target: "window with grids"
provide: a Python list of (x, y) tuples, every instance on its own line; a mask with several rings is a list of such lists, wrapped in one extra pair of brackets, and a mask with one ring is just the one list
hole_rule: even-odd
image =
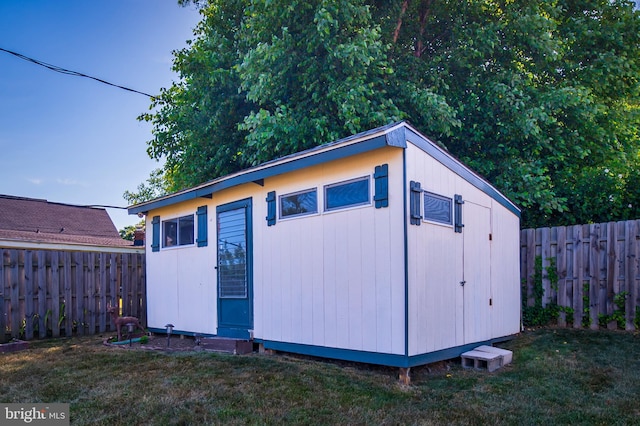
[(170, 247), (188, 245), (194, 244), (194, 215), (188, 215), (177, 218), (166, 220), (162, 222), (163, 238), (163, 247)]

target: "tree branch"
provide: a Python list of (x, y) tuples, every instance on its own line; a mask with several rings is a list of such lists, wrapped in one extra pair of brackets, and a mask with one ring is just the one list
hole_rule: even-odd
[(409, 5), (410, 1), (411, 0), (404, 0), (401, 10), (393, 35), (393, 41), (394, 45), (396, 43), (399, 36), (400, 30), (403, 22), (403, 18)]
[(419, 34), (416, 40), (416, 47), (414, 53), (415, 57), (420, 57), (424, 51), (423, 43), (422, 38), (424, 34), (426, 28), (426, 24), (430, 11), (430, 7), (433, 0), (423, 0), (420, 5), (419, 12), (419, 19), (420, 25)]

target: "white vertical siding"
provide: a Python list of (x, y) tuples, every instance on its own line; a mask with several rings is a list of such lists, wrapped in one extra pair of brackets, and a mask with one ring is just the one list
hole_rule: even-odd
[[(254, 228), (260, 227), (261, 238), (254, 240), (255, 269), (254, 284), (257, 304), (262, 304), (255, 317), (255, 336), (260, 339), (347, 349), (399, 354), (404, 353), (404, 252), (402, 216), (403, 209), (402, 180), (402, 150), (397, 148), (385, 148), (379, 150), (267, 179), (254, 204)], [(389, 163), (390, 208), (375, 209), (374, 204), (323, 213), (323, 186), (364, 176), (371, 176), (371, 197), (374, 192), (373, 174), (375, 166)], [(278, 219), (275, 226), (267, 227), (265, 219), (266, 209), (264, 199), (269, 191), (275, 190), (278, 196), (314, 187), (318, 189), (318, 214), (288, 219)]]
[[(215, 263), (215, 239), (210, 237), (208, 246), (204, 247), (190, 246), (162, 248), (157, 252), (151, 251), (151, 237), (146, 240), (147, 276), (147, 295), (148, 327), (163, 329), (168, 322), (174, 324), (176, 330), (212, 334), (216, 333), (216, 289), (214, 269)], [(195, 214), (197, 207), (206, 204), (204, 199), (150, 212), (147, 216), (146, 228), (150, 232), (152, 228), (151, 219), (158, 214), (162, 220), (183, 216), (189, 214)], [(208, 219), (208, 230), (215, 229), (214, 223), (215, 219), (209, 210)]]
[[(463, 339), (461, 315), (463, 315), (461, 291), (459, 283), (462, 279), (462, 235), (454, 233), (453, 227), (421, 221), (420, 226), (408, 225), (409, 320), (409, 354), (414, 355), (456, 346), (462, 344)], [(407, 147), (407, 181), (413, 180), (421, 183), (421, 189), (451, 198), (455, 195), (458, 183), (456, 175), (413, 145)]]
[(521, 293), (519, 262), (520, 258), (519, 245), (519, 219), (504, 209), (496, 207), (494, 203), (492, 222), (492, 257), (491, 261), (493, 312), (492, 317), (492, 326), (493, 334), (500, 336), (515, 334), (520, 331), (521, 299)]
[[(162, 220), (195, 212), (199, 205), (209, 205), (209, 247), (180, 247), (153, 252), (147, 239), (147, 260), (149, 326), (160, 328), (170, 321), (179, 330), (215, 334), (217, 330), (216, 237), (216, 206), (251, 197), (253, 209), (253, 291), (254, 337), (265, 340), (400, 355), (405, 354), (405, 335), (408, 339), (409, 355), (417, 355), (457, 346), (474, 341), (516, 333), (519, 327), (518, 218), (502, 206), (415, 146), (410, 144), (406, 149), (388, 147), (265, 179), (264, 186), (251, 183), (216, 192), (212, 199), (193, 200), (150, 212), (146, 229), (151, 230), (150, 218), (159, 214)], [(454, 232), (453, 227), (424, 222), (419, 226), (409, 225), (407, 216), (404, 158), (406, 162), (406, 186), (411, 179), (420, 182), (423, 189), (452, 199), (456, 193), (464, 197), (463, 216), (465, 227), (462, 234)], [(375, 165), (389, 164), (389, 207), (376, 209), (373, 204), (329, 212), (323, 212), (324, 185), (366, 176), (371, 177), (371, 198), (375, 193), (373, 176)], [(278, 196), (310, 188), (317, 188), (319, 214), (287, 219), (277, 218), (276, 226), (267, 226), (267, 193), (274, 190)], [(405, 330), (405, 302), (408, 306), (409, 329)], [(405, 295), (405, 278), (408, 278), (409, 293)], [(409, 255), (405, 262), (405, 243)], [(405, 242), (405, 219), (408, 234)], [(468, 284), (460, 287), (463, 278)]]
[[(407, 165), (407, 180), (420, 181), (422, 189), (453, 199), (459, 193), (465, 202), (463, 206), (463, 233), (455, 233), (453, 227), (423, 221), (420, 226), (408, 225), (408, 240), (409, 314), (409, 355), (416, 355), (517, 333), (519, 324), (519, 285), (517, 280), (518, 256), (519, 221), (517, 217), (486, 194), (410, 143), (406, 151)], [(465, 286), (459, 285), (464, 280)]]
[(490, 305), (492, 280), (491, 273), (491, 257), (492, 257), (490, 236), (491, 232), (490, 221), (491, 208), (467, 200), (464, 205), (465, 225), (463, 232), (464, 248), (464, 278), (465, 284), (462, 288), (464, 301), (464, 343), (471, 343), (486, 340), (496, 336), (492, 336), (491, 324), (492, 306)]

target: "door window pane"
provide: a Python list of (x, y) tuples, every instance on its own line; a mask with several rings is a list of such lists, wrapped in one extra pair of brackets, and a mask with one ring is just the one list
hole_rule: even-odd
[(245, 209), (243, 208), (218, 213), (218, 224), (219, 228), (218, 237), (218, 257), (219, 279), (219, 290), (221, 298), (247, 298), (247, 273), (246, 230)]

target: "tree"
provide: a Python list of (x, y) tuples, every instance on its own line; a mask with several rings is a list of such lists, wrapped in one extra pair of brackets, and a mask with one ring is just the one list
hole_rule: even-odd
[(170, 181), (165, 175), (165, 171), (159, 168), (152, 171), (146, 182), (138, 185), (136, 192), (126, 191), (124, 192), (123, 197), (129, 204), (134, 204), (143, 202), (164, 195), (169, 191)]
[(175, 53), (174, 68), (183, 79), (162, 93), (151, 105), (153, 111), (139, 117), (154, 124), (154, 139), (150, 142), (148, 152), (153, 159), (166, 158), (165, 172), (169, 190), (177, 190), (252, 165), (400, 119), (403, 115), (386, 92), (391, 71), (386, 56), (387, 47), (382, 41), (379, 27), (371, 19), (369, 8), (360, 1), (297, 0), (235, 1), (212, 0), (200, 10), (204, 18), (195, 31), (196, 38), (188, 48)]
[[(578, 1), (475, 1), (459, 2), (428, 0), (404, 0), (390, 10), (384, 2), (377, 2), (377, 17), (393, 43), (392, 60), (397, 75), (417, 86), (430, 87), (454, 109), (461, 126), (451, 134), (438, 133), (429, 121), (409, 109), (403, 109), (413, 123), (429, 134), (436, 134), (449, 150), (487, 178), (523, 208), (524, 226), (530, 226), (621, 219), (640, 213), (640, 207), (628, 185), (638, 177), (638, 83), (640, 59), (639, 19), (629, 2), (602, 0)], [(610, 200), (616, 200), (616, 208), (611, 209)], [(602, 179), (606, 173), (616, 179)]]
[(141, 220), (138, 224), (134, 225), (128, 225), (124, 227), (125, 228), (119, 230), (119, 234), (121, 238), (125, 240), (132, 241), (134, 240), (134, 235), (135, 231), (139, 228), (143, 229), (145, 224), (145, 220)]
[(166, 190), (176, 190), (281, 156), (400, 119), (406, 119), (488, 179), (523, 209), (523, 225), (530, 226), (610, 220), (639, 216), (640, 202), (631, 187), (640, 180), (638, 156), (640, 49), (640, 18), (630, 2), (622, 0), (551, 0), (543, 3), (531, 0), (401, 0), (393, 1), (371, 0), (212, 0), (200, 4), (203, 17), (191, 46), (175, 53), (174, 68), (183, 78), (153, 101), (152, 111), (140, 117), (154, 124), (154, 137), (148, 147), (152, 158), (166, 158), (163, 176)]

